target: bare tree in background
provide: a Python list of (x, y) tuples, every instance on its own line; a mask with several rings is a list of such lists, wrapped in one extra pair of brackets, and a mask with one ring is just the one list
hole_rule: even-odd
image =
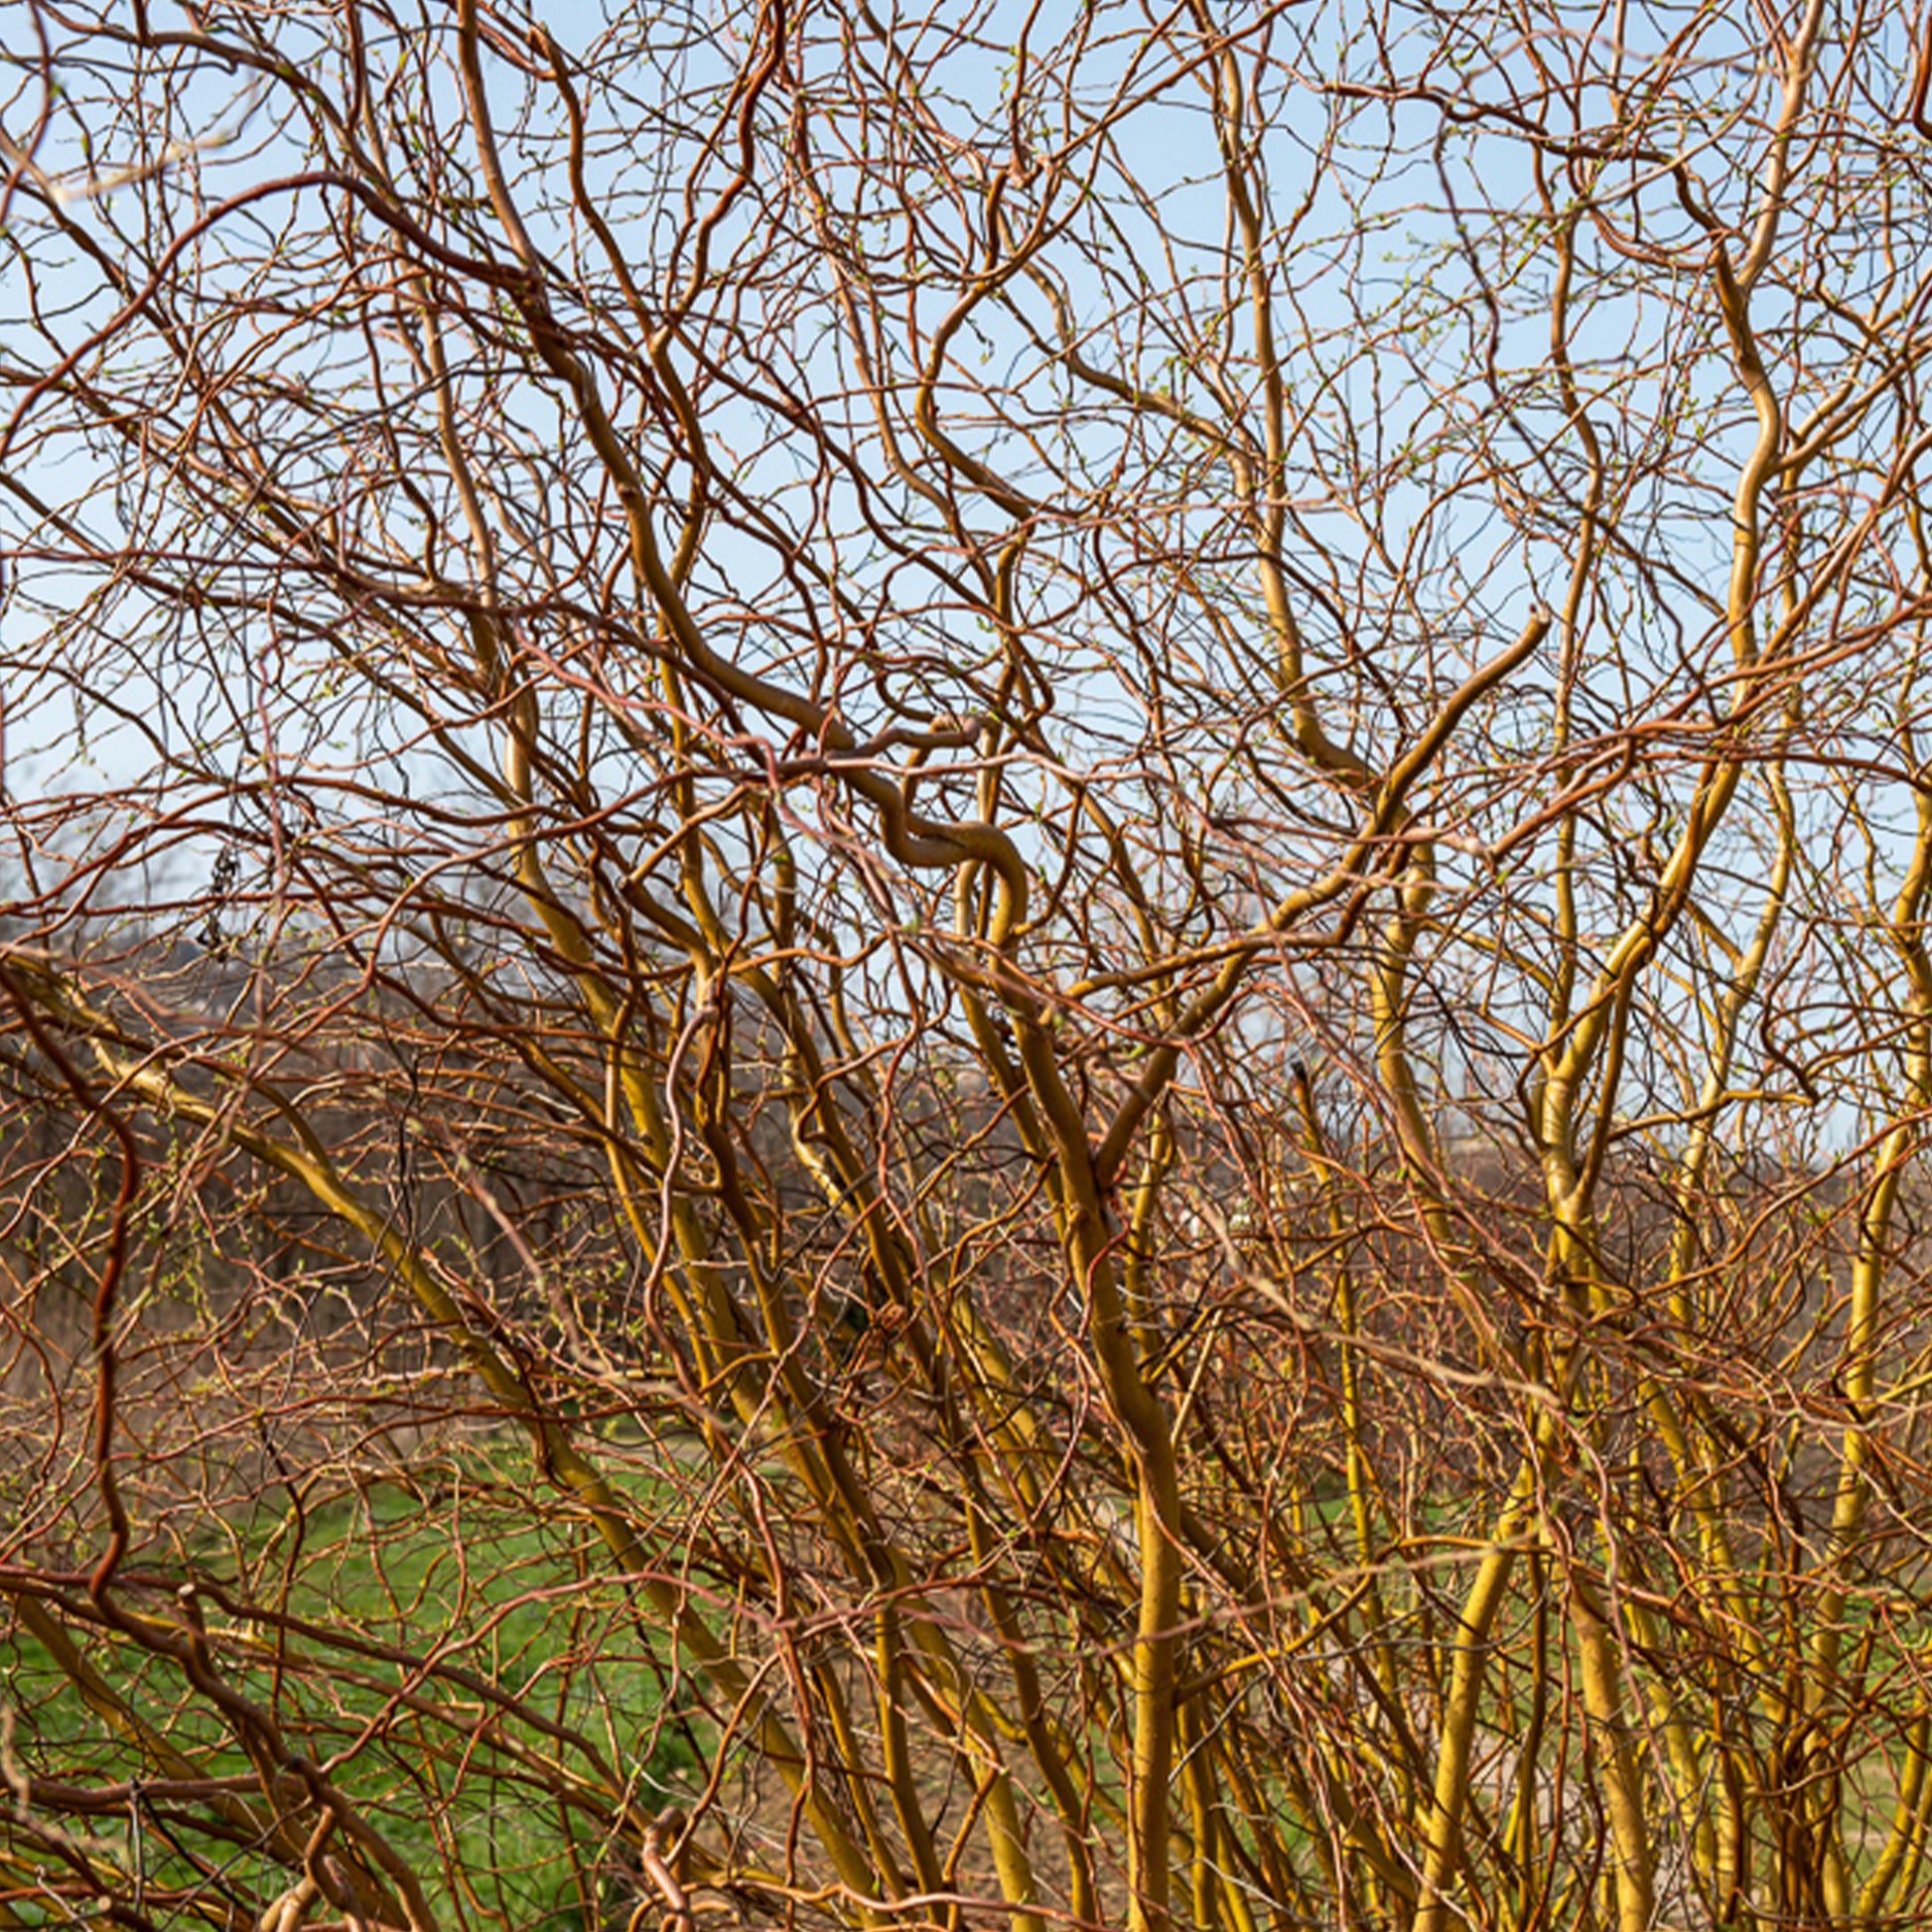
[(1926, 359), (1932, 348), (1932, 17), (1894, 8), (1005, 7), (637, 6), (544, 22), (509, 5), (33, 5), (0, 7), (0, 544), (4, 549), (0, 1581), (6, 1628), (0, 1925), (441, 1927), (751, 1922), (872, 1927), (1768, 1927), (1920, 1923), (1932, 1902), (1924, 1132), (1932, 1075)]

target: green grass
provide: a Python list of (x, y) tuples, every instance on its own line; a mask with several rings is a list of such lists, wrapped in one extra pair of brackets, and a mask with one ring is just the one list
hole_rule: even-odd
[[(408, 1479), (277, 1493), (276, 1504), (175, 1530), (132, 1558), (128, 1573), (197, 1578), (294, 1622), (293, 1628), (206, 1613), (221, 1680), (275, 1719), (290, 1749), (329, 1769), (329, 1775), (416, 1872), (444, 1924), (576, 1928), (586, 1924), (589, 1875), (607, 1862), (605, 1770), (627, 1782), (638, 1810), (652, 1813), (690, 1787), (708, 1732), (667, 1706), (668, 1656), (660, 1634), (640, 1623), (580, 1517), (556, 1509), (532, 1481), (524, 1457), (484, 1450), (444, 1457)], [(157, 1755), (93, 1710), (44, 1648), (19, 1629), (0, 1648), (19, 1760), (35, 1774), (80, 1784), (159, 1776)], [(208, 1777), (244, 1776), (251, 1767), (232, 1726), (186, 1683), (179, 1665), (122, 1641), (74, 1629), (88, 1662), (131, 1714)], [(272, 1899), (289, 1880), (262, 1851), (212, 1834), (202, 1815), (153, 1816), (141, 1836), (145, 1884), (156, 1899), (200, 1882), (211, 1903), (210, 1863), (236, 1888)], [(120, 1601), (150, 1614), (177, 1616), (170, 1590), (123, 1588)], [(94, 1820), (91, 1829), (133, 1866), (132, 1836), (124, 1822)], [(586, 1802), (569, 1808), (541, 1788), (557, 1781), (556, 1765), (582, 1788)], [(634, 1490), (645, 1511), (654, 1500), (642, 1478)], [(546, 1759), (533, 1778), (519, 1754)], [(178, 1923), (203, 1922), (177, 1903)]]

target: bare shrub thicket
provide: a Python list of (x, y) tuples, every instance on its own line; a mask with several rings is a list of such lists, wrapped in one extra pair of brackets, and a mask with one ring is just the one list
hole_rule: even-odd
[(1920, 1923), (1932, 1898), (1924, 1129), (1932, 1071), (1924, 391), (1932, 334), (1932, 29), (1905, 8), (977, 5), (914, 11), (799, 0), (523, 12), (513, 1), (15, 5), (0, 6), (0, 390), (2, 1624), (0, 1925), (514, 1927), (725, 1920), (861, 1927), (1764, 1927)]

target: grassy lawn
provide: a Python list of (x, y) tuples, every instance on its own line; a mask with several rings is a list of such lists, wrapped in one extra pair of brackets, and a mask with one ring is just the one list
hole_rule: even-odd
[[(319, 1765), (418, 1875), (443, 1923), (580, 1927), (597, 1918), (593, 1874), (613, 1861), (605, 1833), (615, 1787), (647, 1815), (686, 1792), (706, 1737), (673, 1710), (666, 1645), (629, 1602), (581, 1519), (554, 1508), (532, 1481), (525, 1454), (488, 1448), (442, 1455), (403, 1478), (276, 1491), (276, 1505), (198, 1524), (137, 1554), (127, 1575), (193, 1576), (260, 1614), (242, 1618), (203, 1599), (210, 1652), (223, 1683), (274, 1719), (288, 1749)], [(251, 1767), (234, 1728), (189, 1687), (174, 1661), (73, 1628), (100, 1691), (91, 1701), (46, 1646), (18, 1625), (0, 1643), (16, 1759), (31, 1774), (80, 1785), (166, 1777), (246, 1778)], [(102, 1818), (95, 1831), (162, 1922), (220, 1923), (223, 1889), (273, 1899), (291, 1879), (245, 1831), (210, 1829), (208, 1806), (153, 1801), (140, 1822)], [(128, 1608), (178, 1621), (172, 1589), (123, 1587)], [(16, 1906), (15, 1923), (54, 1923), (66, 1913)], [(267, 1822), (259, 1788), (236, 1792)], [(656, 1500), (641, 1477), (632, 1490), (646, 1512)]]

